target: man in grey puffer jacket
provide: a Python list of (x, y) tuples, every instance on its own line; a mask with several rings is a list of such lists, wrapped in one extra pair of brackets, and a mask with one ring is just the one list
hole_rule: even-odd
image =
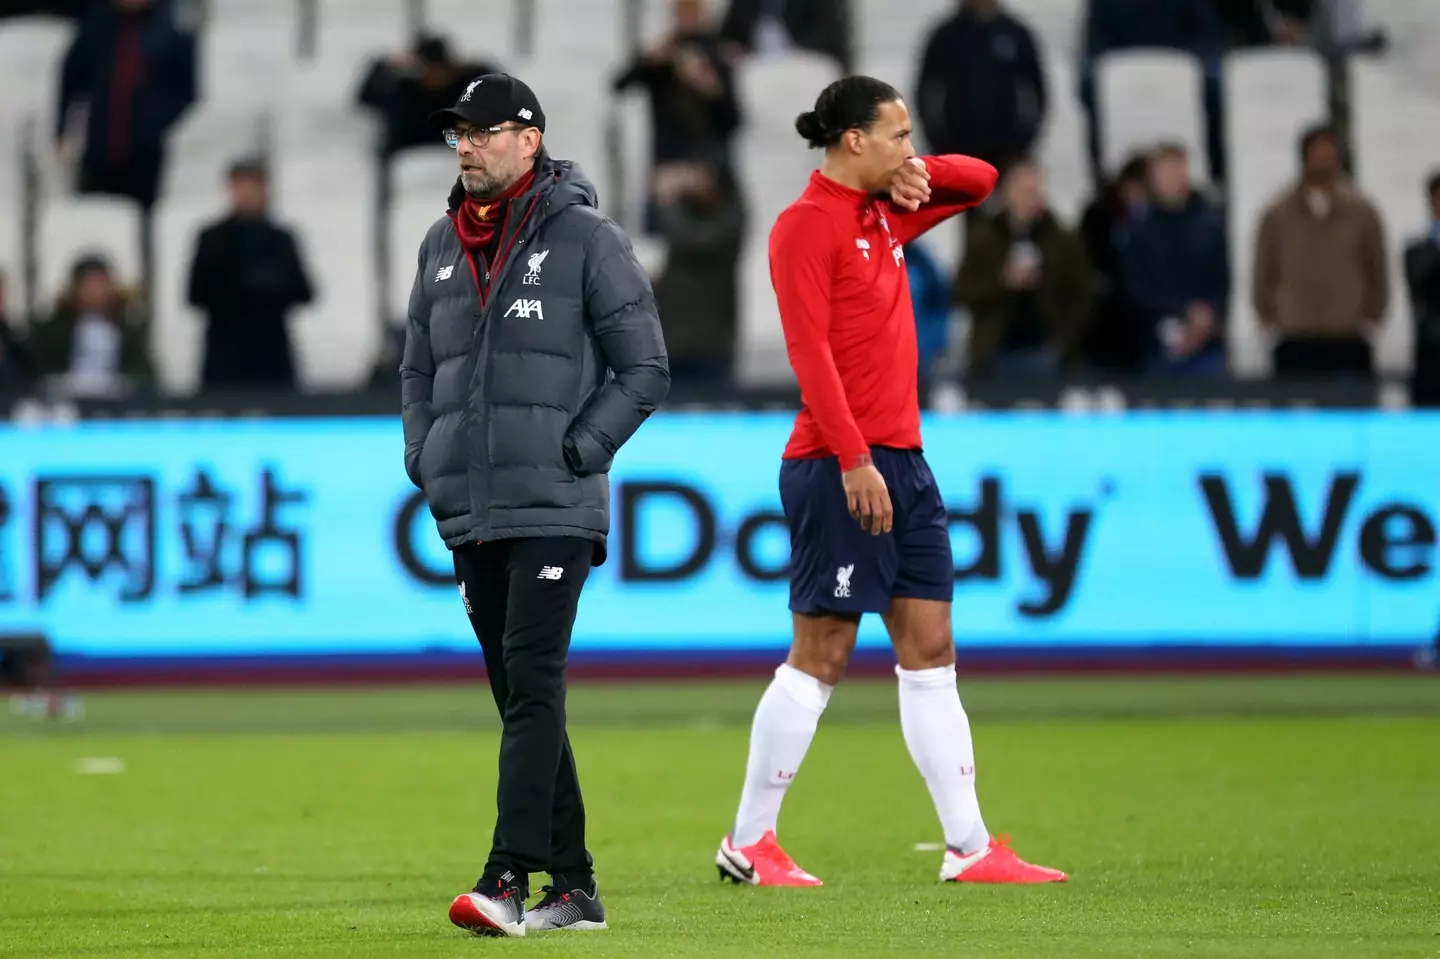
[[(450, 195), (449, 212), (430, 229), (420, 250), (401, 369), (406, 471), (425, 493), (440, 534), (453, 552), (460, 594), (484, 654), (492, 691), (503, 720), (496, 827), (489, 859), (474, 891), (456, 898), (449, 913), (453, 923), (481, 934), (523, 935), (528, 929), (605, 928), (584, 833), (584, 809), (565, 725), (566, 656), (580, 593), (591, 566), (604, 563), (609, 522), (608, 472), (614, 454), (664, 399), (669, 385), (668, 361), (651, 286), (621, 229), (597, 211), (594, 187), (573, 163), (551, 159), (543, 148), (544, 114), (532, 91), (514, 77), (496, 74), (474, 80), (454, 107), (433, 117), (460, 160), (460, 177)], [(531, 911), (525, 908), (530, 872), (550, 873), (546, 897)]]

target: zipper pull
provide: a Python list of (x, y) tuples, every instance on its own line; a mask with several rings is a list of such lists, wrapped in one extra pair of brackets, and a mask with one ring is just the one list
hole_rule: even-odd
[(489, 271), (487, 271), (484, 278), (486, 284), (489, 284), (491, 280), (491, 275)]

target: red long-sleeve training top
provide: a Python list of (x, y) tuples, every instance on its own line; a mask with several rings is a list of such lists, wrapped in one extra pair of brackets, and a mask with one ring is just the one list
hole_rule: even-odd
[(996, 185), (997, 171), (989, 163), (963, 156), (922, 157), (930, 174), (931, 199), (913, 213), (893, 205), (890, 200), (848, 188), (815, 171), (804, 194), (780, 215), (769, 237), (769, 262), (789, 357), (801, 389), (802, 404), (783, 458), (838, 456), (843, 471), (860, 464), (872, 446), (921, 449), (916, 328), (902, 246), (941, 222), (984, 201)]

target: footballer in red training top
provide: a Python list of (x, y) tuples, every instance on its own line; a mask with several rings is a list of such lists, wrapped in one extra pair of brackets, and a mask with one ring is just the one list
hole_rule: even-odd
[(817, 886), (821, 880), (799, 868), (778, 844), (776, 829), (783, 796), (799, 770), (832, 691), (844, 672), (864, 613), (882, 614), (896, 652), (902, 734), (934, 801), (947, 846), (939, 873), (942, 881), (1003, 883), (1062, 882), (1065, 873), (1025, 862), (987, 830), (976, 795), (974, 751), (968, 719), (958, 694), (951, 623), (953, 565), (946, 507), (921, 451), (917, 342), (903, 246), (936, 225), (982, 202), (995, 187), (997, 172), (989, 163), (962, 156), (916, 157), (912, 146), (910, 114), (896, 90), (876, 79), (852, 75), (829, 86), (796, 122), (797, 131), (825, 156), (802, 196), (781, 214), (770, 235), (770, 267), (790, 359), (804, 402), (782, 460), (779, 486), (791, 537), (790, 605), (794, 630), (791, 651), (758, 705), (737, 818), (715, 857), (721, 877), (756, 885)]

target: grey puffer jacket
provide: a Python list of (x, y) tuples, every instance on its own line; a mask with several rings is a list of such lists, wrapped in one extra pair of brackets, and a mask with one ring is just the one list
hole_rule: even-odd
[(586, 537), (597, 544), (596, 565), (603, 563), (610, 522), (608, 471), (614, 455), (668, 394), (668, 360), (651, 284), (621, 229), (597, 210), (595, 188), (572, 162), (554, 161), (541, 152), (532, 188), (512, 201), (499, 240), (489, 296), (482, 308), (477, 267), (464, 249), (452, 218), (465, 197), (458, 180), (450, 196), (450, 213), (433, 224), (422, 245), (411, 299), (401, 374), (406, 474), (422, 490), (446, 546), (503, 539), (562, 536)]

